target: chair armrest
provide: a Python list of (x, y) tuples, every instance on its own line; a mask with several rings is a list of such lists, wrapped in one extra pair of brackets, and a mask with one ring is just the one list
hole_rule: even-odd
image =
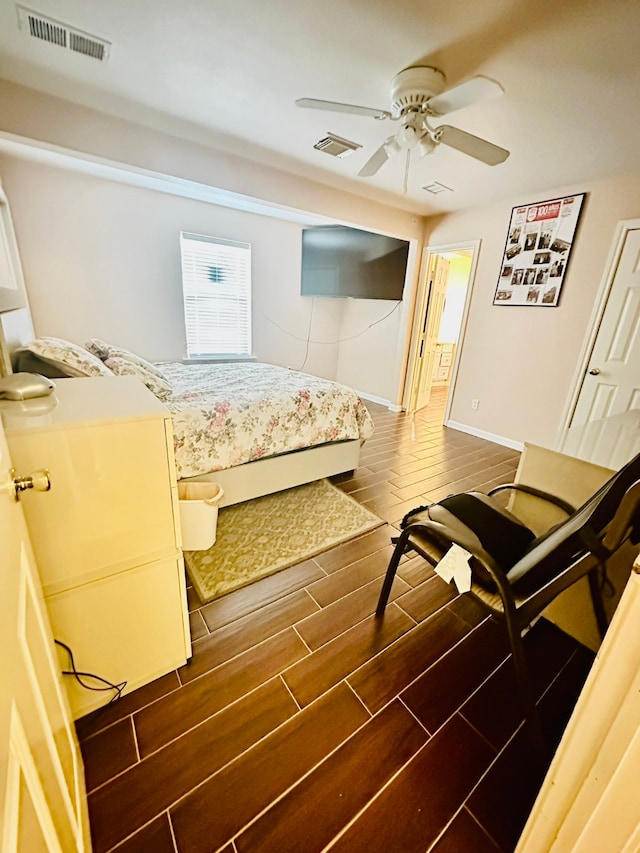
[(617, 549), (630, 534), (633, 527), (634, 518), (638, 515), (640, 508), (640, 482), (637, 482), (627, 490), (621, 501), (614, 517), (607, 530), (603, 540), (603, 544), (606, 549), (613, 552)]
[(569, 516), (573, 514), (576, 510), (572, 505), (557, 496), (551, 494), (536, 488), (522, 484), (511, 483), (498, 486), (494, 488), (487, 493), (489, 497), (503, 490), (516, 490), (539, 498), (553, 504), (563, 510)]

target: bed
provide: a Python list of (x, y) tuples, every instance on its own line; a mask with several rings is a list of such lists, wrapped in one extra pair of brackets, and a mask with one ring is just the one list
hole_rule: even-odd
[(372, 418), (356, 392), (345, 386), (293, 370), (259, 362), (192, 364), (174, 363), (152, 364), (128, 350), (93, 339), (83, 347), (55, 338), (41, 338), (20, 348), (13, 355), (14, 369), (42, 373), (51, 377), (137, 375), (168, 408), (172, 416), (177, 477), (180, 481), (218, 482), (225, 492), (221, 505), (228, 505), (357, 468), (361, 444), (374, 433)]

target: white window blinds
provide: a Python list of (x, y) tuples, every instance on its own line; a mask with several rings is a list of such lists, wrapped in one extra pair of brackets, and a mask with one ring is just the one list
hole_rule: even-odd
[(251, 349), (251, 244), (230, 241), (191, 233), (181, 232), (180, 236), (183, 292), (188, 358), (217, 355), (250, 355)]

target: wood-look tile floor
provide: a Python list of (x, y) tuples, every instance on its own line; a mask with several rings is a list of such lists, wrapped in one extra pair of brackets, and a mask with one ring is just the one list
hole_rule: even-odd
[[(382, 623), (372, 617), (391, 549), (390, 537), (406, 510), (464, 488), (490, 486), (513, 479), (518, 453), (442, 426), (442, 405), (430, 407), (412, 418), (371, 404), (377, 431), (363, 449), (362, 464), (353, 477), (335, 478), (340, 486), (387, 521), (381, 528), (204, 606), (189, 589), (194, 658), (186, 665), (77, 722), (85, 764), (94, 852), (132, 853), (281, 851), (433, 851), (437, 853), (478, 853), (513, 850), (543, 776), (522, 723), (504, 631), (470, 600), (456, 595), (419, 557), (404, 558)], [(526, 642), (545, 727), (554, 743), (559, 739), (592, 661), (592, 654), (543, 619), (528, 633)]]

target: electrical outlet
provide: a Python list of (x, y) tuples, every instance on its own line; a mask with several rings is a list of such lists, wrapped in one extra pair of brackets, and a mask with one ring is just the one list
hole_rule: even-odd
[(479, 399), (472, 399), (471, 406), (472, 410), (477, 410), (479, 406)]

